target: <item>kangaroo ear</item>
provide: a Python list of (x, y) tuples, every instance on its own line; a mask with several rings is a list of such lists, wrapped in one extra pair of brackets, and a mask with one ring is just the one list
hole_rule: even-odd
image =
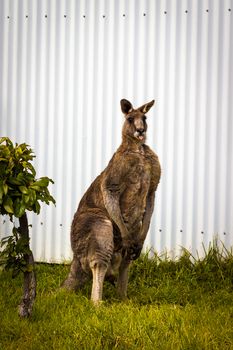
[(143, 113), (147, 113), (154, 104), (155, 101), (153, 99), (152, 101), (148, 103), (143, 105), (144, 106), (139, 107), (138, 110), (139, 110)]
[(127, 114), (133, 110), (133, 106), (132, 105), (128, 100), (124, 99), (123, 98), (120, 102), (121, 106), (121, 109), (124, 114)]

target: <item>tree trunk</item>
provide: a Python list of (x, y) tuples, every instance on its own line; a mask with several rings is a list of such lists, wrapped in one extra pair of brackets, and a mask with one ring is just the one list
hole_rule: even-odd
[(33, 255), (30, 249), (29, 240), (29, 235), (28, 222), (26, 213), (21, 217), (20, 216), (19, 221), (20, 225), (19, 228), (20, 236), (26, 241), (28, 245), (27, 250), (31, 252), (30, 253), (24, 254), (24, 257), (26, 264), (27, 271), (24, 272), (23, 295), (22, 300), (19, 306), (19, 316), (22, 317), (27, 317), (31, 315), (32, 311), (33, 304), (36, 296), (36, 275), (34, 269), (34, 260)]

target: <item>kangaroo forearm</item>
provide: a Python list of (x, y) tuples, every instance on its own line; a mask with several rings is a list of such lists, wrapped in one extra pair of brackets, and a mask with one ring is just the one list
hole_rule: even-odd
[(145, 242), (144, 241), (145, 239), (148, 231), (149, 229), (151, 219), (151, 215), (147, 215), (144, 220), (141, 228), (140, 237), (141, 241)]
[(127, 239), (128, 238), (127, 235), (128, 230), (127, 229), (122, 216), (119, 204), (119, 199), (115, 196), (111, 194), (110, 194), (106, 191), (104, 191), (103, 196), (104, 200), (104, 204), (107, 211), (110, 217), (118, 227), (121, 233), (123, 239)]
[(154, 206), (154, 195), (153, 195), (148, 198), (147, 203), (146, 210), (143, 219), (140, 235), (141, 240), (144, 241), (146, 237), (147, 233), (149, 229), (151, 218), (153, 212)]
[(116, 224), (120, 230), (123, 235), (125, 234), (123, 233), (127, 230), (122, 217), (119, 207), (116, 203), (115, 205), (106, 206), (106, 208), (111, 218)]

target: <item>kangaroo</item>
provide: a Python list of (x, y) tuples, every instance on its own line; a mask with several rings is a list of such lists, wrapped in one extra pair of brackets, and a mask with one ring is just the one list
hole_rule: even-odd
[(105, 169), (92, 183), (82, 198), (73, 219), (71, 230), (71, 244), (73, 252), (73, 259), (68, 277), (62, 286), (70, 290), (81, 288), (91, 274), (93, 279), (92, 285), (91, 300), (97, 305), (102, 299), (104, 278), (113, 281), (117, 275), (117, 295), (124, 300), (127, 296), (128, 273), (131, 262), (139, 257), (148, 231), (154, 206), (155, 193), (160, 179), (161, 171), (160, 165), (157, 155), (145, 144), (147, 128), (146, 114), (154, 104), (154, 100), (136, 109), (132, 105), (128, 100), (122, 99), (120, 103), (125, 119), (122, 131), (122, 142)]

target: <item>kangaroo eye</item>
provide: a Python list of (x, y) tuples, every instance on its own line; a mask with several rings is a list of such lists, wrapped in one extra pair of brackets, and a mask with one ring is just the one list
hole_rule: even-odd
[(143, 116), (142, 120), (143, 118), (143, 122), (145, 122), (147, 118), (146, 116)]
[(129, 123), (132, 123), (133, 122), (133, 118), (131, 117), (130, 117), (127, 119)]

